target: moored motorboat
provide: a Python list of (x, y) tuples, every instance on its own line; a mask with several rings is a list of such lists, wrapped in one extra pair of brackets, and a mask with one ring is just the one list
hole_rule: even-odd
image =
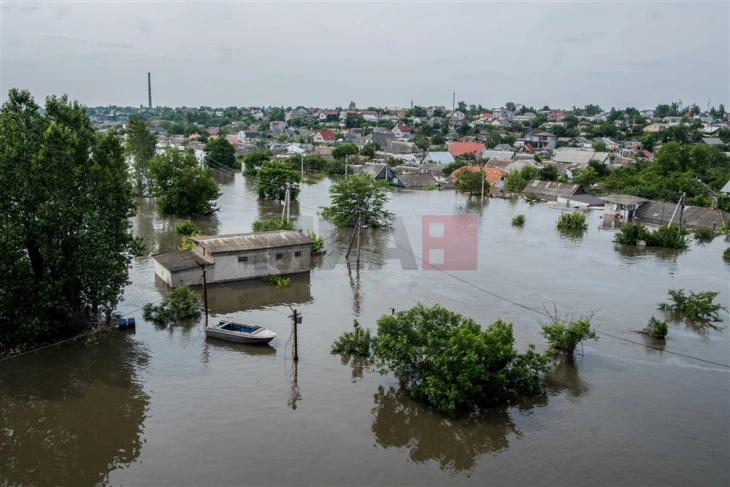
[(277, 336), (274, 332), (266, 328), (256, 325), (250, 325), (224, 320), (215, 325), (209, 326), (205, 328), (206, 336), (240, 343), (253, 344), (265, 344), (270, 342)]

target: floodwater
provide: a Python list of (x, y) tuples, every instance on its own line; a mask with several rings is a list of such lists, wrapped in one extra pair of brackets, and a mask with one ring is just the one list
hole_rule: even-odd
[[(527, 485), (728, 485), (730, 481), (730, 347), (727, 312), (714, 329), (674, 321), (665, 344), (637, 335), (671, 288), (719, 291), (721, 303), (728, 306), (730, 266), (723, 264), (724, 238), (683, 252), (615, 248), (612, 230), (602, 229), (601, 213), (591, 212), (585, 235), (559, 234), (554, 227), (559, 212), (544, 205), (529, 207), (522, 202), (490, 200), (483, 205), (450, 191), (392, 193), (389, 209), (399, 216), (395, 231), (363, 230), (360, 268), (349, 271), (343, 257), (350, 231), (339, 232), (316, 218), (317, 208), (328, 203), (329, 178), (304, 188), (292, 212), (300, 228), (315, 229), (326, 238), (327, 254), (308, 275), (294, 276), (289, 289), (275, 289), (254, 281), (209, 287), (212, 316), (265, 325), (279, 334), (270, 347), (257, 348), (206, 339), (200, 321), (161, 329), (142, 320), (140, 307), (161, 298), (167, 288), (155, 279), (150, 254), (174, 250), (181, 238), (173, 232), (175, 219), (158, 216), (151, 201), (143, 201), (133, 227), (146, 240), (148, 255), (135, 260), (119, 313), (137, 318), (136, 332), (117, 333), (95, 345), (51, 349), (0, 363), (0, 485)], [(544, 351), (537, 311), (556, 306), (561, 312), (596, 313), (592, 320), (601, 334), (599, 341), (587, 343), (576, 361), (557, 365), (547, 378), (549, 394), (492, 409), (481, 416), (449, 420), (403, 393), (392, 376), (376, 374), (365, 361), (330, 355), (330, 344), (357, 319), (372, 330), (379, 316), (420, 303), (438, 303), (488, 324), (500, 317), (514, 323), (516, 346), (523, 351), (531, 342)], [(221, 175), (220, 213), (195, 220), (205, 233), (249, 232), (252, 220), (281, 213), (279, 204), (257, 201), (252, 183), (239, 175)], [(477, 224), (472, 235), (467, 220), (444, 224), (445, 256), (456, 247), (455, 263), (478, 269), (444, 272), (433, 270), (395, 245), (423, 257), (423, 215), (474, 216)], [(290, 305), (304, 315), (299, 330), (299, 365), (292, 364)], [(511, 227), (510, 219), (520, 212), (528, 217), (524, 228)], [(477, 261), (468, 253), (468, 236), (477, 235)], [(455, 238), (449, 232), (455, 228), (463, 232)]]

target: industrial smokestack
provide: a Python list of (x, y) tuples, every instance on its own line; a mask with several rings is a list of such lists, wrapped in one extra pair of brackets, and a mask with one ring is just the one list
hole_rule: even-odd
[(152, 108), (152, 103), (151, 84), (151, 74), (152, 73), (148, 72), (148, 104), (149, 108)]

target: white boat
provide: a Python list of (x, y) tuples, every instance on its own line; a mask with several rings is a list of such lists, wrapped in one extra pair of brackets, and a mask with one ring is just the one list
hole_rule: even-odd
[(216, 325), (209, 326), (205, 328), (206, 336), (240, 343), (253, 344), (266, 344), (273, 340), (277, 335), (272, 331), (261, 326), (244, 324), (230, 321), (223, 320)]

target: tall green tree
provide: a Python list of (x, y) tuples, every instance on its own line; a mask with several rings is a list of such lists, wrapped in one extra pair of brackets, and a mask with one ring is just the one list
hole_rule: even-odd
[(211, 169), (201, 167), (192, 150), (180, 150), (176, 148), (170, 148), (155, 156), (150, 163), (150, 174), (152, 181), (152, 187), (158, 209), (163, 213), (181, 215), (196, 215), (206, 213), (212, 209), (214, 202), (221, 194)]
[(393, 218), (393, 214), (384, 208), (388, 200), (388, 184), (384, 181), (377, 181), (365, 173), (354, 176), (351, 176), (331, 186), (330, 191), (331, 204), (327, 207), (321, 207), (320, 214), (329, 219), (338, 227), (355, 225), (358, 212), (361, 216), (361, 224), (377, 227), (389, 226)]
[(134, 187), (134, 191), (140, 195), (147, 195), (149, 191), (149, 162), (155, 154), (157, 139), (156, 135), (150, 131), (146, 123), (132, 114), (129, 118), (127, 133), (127, 139), (125, 147), (126, 154), (130, 157), (133, 169)]
[(209, 140), (206, 144), (204, 149), (205, 155), (205, 163), (210, 167), (216, 168), (222, 166), (233, 169), (239, 169), (239, 164), (235, 157), (236, 150), (234, 146), (224, 138), (219, 137)]
[(358, 154), (359, 151), (357, 146), (353, 143), (347, 143), (338, 145), (334, 148), (332, 152), (332, 156), (337, 159), (341, 158), (345, 158), (346, 155), (351, 155)]
[(266, 162), (270, 161), (273, 154), (271, 151), (265, 150), (267, 151), (259, 151), (248, 154), (243, 158), (243, 174), (251, 176), (255, 176), (262, 165)]
[(296, 200), (300, 191), (299, 184), (301, 179), (300, 172), (292, 169), (292, 167), (287, 161), (266, 161), (257, 172), (256, 189), (259, 198), (277, 200), (282, 202), (285, 198), (286, 188), (287, 184), (291, 185), (290, 196), (292, 200)]
[(469, 167), (465, 167), (454, 172), (453, 176), (455, 181), (455, 189), (461, 193), (468, 193), (471, 195), (480, 195), (482, 188), (482, 182), (484, 179), (484, 191), (487, 195), (491, 185), (485, 179), (485, 174), (481, 171), (474, 171)]
[(98, 312), (111, 312), (117, 304), (124, 286), (128, 283), (128, 268), (132, 258), (141, 250), (141, 243), (133, 237), (129, 218), (136, 212), (122, 142), (112, 134), (98, 135), (82, 106), (63, 97), (48, 97), (42, 115), (30, 92), (12, 89), (0, 112), (0, 219), (0, 344), (9, 345), (71, 334)]

